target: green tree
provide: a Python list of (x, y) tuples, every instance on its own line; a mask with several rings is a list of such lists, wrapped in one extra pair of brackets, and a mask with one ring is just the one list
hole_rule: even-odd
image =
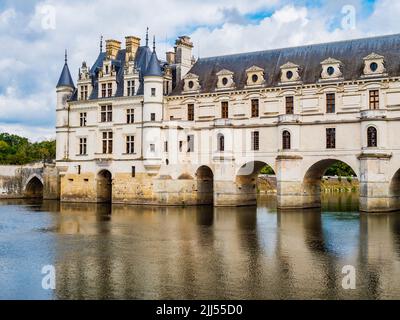
[(32, 144), (27, 138), (16, 135), (5, 133), (0, 133), (0, 164), (21, 165), (33, 162), (43, 161), (50, 162), (55, 159), (56, 148), (56, 144), (55, 140), (37, 142)]

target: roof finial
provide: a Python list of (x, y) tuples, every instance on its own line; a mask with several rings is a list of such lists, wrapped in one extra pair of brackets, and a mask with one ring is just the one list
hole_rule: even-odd
[(149, 27), (147, 27), (146, 34), (146, 47), (148, 47), (149, 37)]
[(101, 35), (100, 40), (100, 53), (102, 53), (103, 47), (103, 35)]
[(155, 52), (156, 48), (155, 36), (153, 36), (153, 52)]
[(67, 64), (67, 49), (65, 49), (65, 64)]

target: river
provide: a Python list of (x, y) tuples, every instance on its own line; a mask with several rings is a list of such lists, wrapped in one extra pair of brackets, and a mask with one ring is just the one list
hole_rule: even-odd
[[(359, 214), (356, 199), (352, 194), (324, 195), (322, 209), (286, 211), (277, 211), (275, 197), (261, 196), (256, 207), (229, 208), (195, 207), (165, 207), (82, 204), (69, 204), (49, 201), (4, 200), (0, 202), (0, 299), (387, 299), (400, 298), (400, 214)], [(356, 273), (356, 288), (348, 290), (342, 288), (343, 266), (353, 266)], [(55, 266), (55, 290), (42, 288), (43, 266)]]

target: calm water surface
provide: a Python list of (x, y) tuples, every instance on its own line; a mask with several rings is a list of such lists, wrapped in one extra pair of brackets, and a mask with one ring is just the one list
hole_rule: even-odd
[[(193, 207), (189, 208), (167, 208), (73, 204), (53, 202), (0, 201), (0, 299), (241, 299), (385, 299), (400, 298), (400, 213), (377, 215), (359, 215), (355, 199), (350, 195), (325, 197), (323, 210), (276, 211), (274, 198), (261, 198), (258, 207), (230, 208)], [(353, 264), (357, 271), (357, 290), (342, 290), (342, 267)], [(56, 269), (56, 289), (52, 291), (43, 290), (41, 269), (46, 265), (54, 265)]]

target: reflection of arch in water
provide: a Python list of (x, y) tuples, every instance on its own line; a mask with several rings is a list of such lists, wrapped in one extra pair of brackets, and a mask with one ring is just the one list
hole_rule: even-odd
[[(348, 165), (346, 162), (340, 160), (334, 159), (324, 159), (315, 163), (307, 170), (305, 175), (303, 179), (302, 189), (303, 193), (303, 208), (310, 208), (321, 207), (321, 184), (322, 178), (327, 170), (336, 163), (344, 163)], [(355, 173), (356, 171), (352, 168)]]
[(43, 183), (41, 179), (36, 175), (35, 175), (30, 178), (30, 179), (29, 178), (24, 190), (25, 196), (25, 197), (30, 198), (42, 198), (43, 196)]
[(207, 166), (200, 166), (197, 170), (195, 175), (197, 180), (197, 204), (202, 205), (212, 205), (214, 201), (213, 202), (214, 194), (214, 175), (211, 169)]
[(110, 171), (106, 170), (101, 170), (97, 175), (97, 202), (106, 203), (108, 203), (112, 201), (112, 175)]

